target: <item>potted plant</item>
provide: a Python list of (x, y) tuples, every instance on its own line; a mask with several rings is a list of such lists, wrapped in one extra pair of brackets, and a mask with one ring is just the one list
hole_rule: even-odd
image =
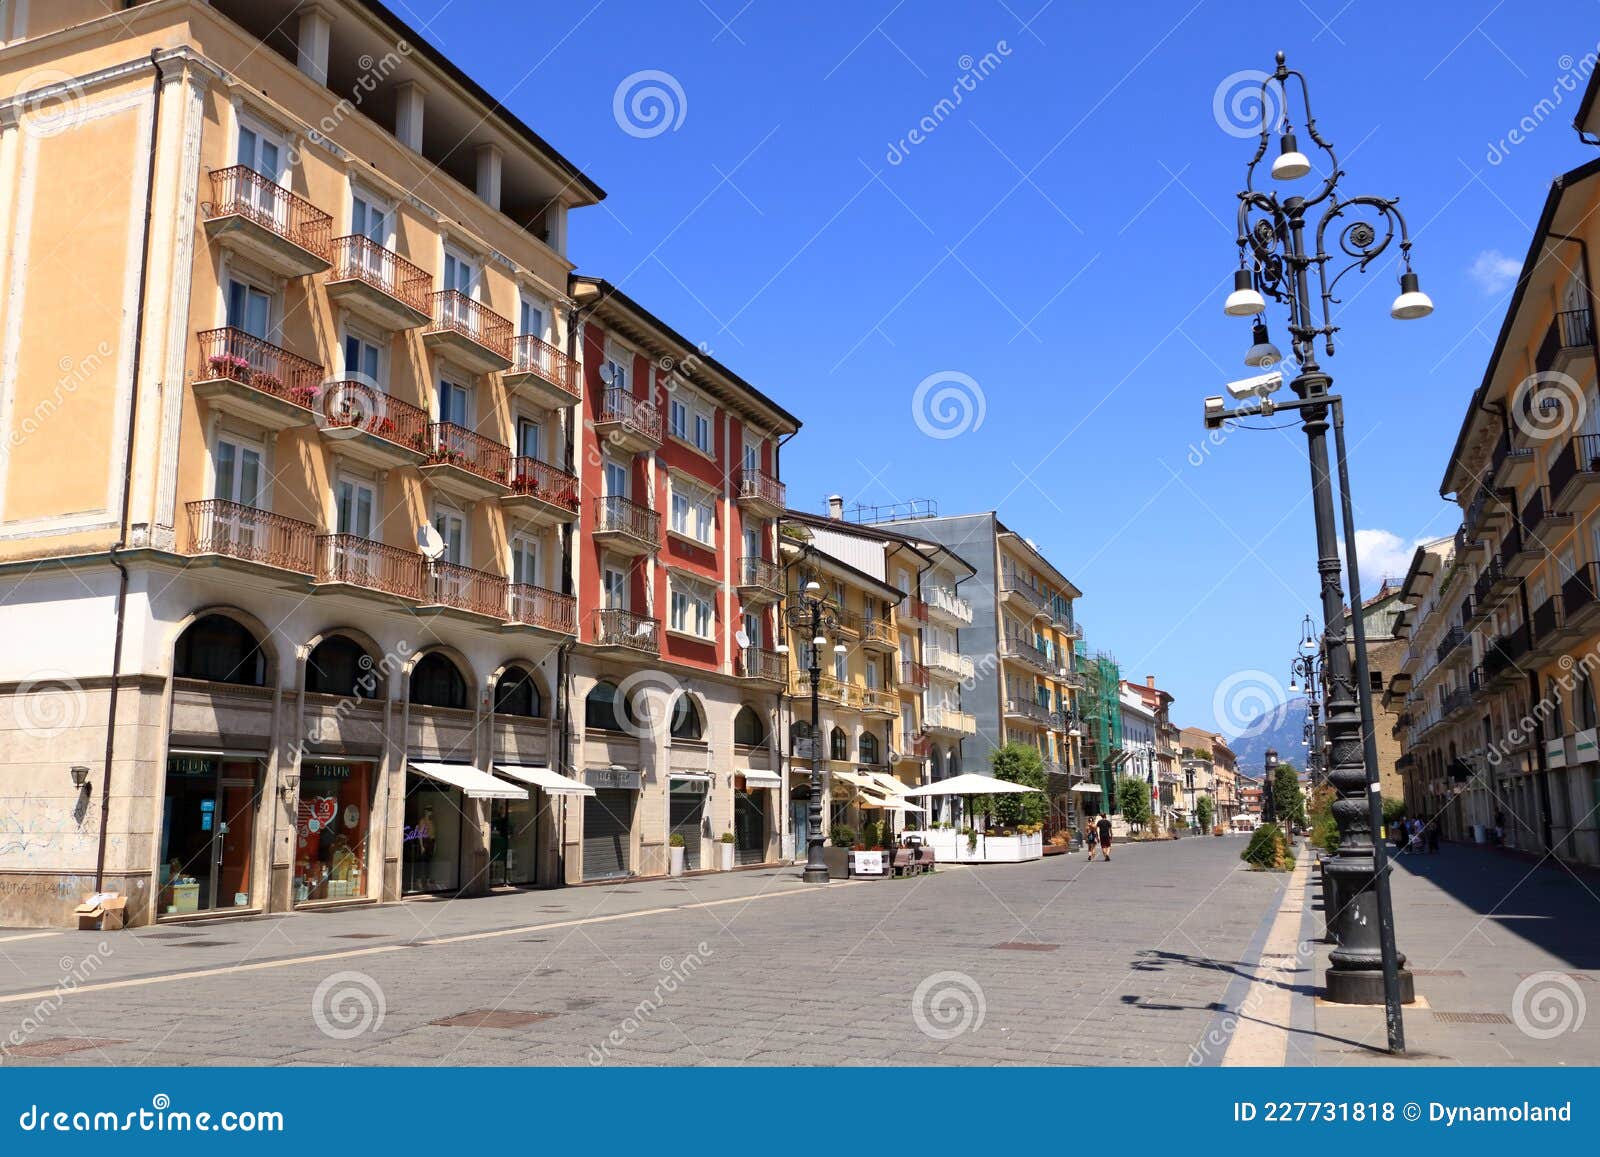
[(829, 830), (829, 845), (823, 848), (823, 857), (831, 879), (847, 879), (850, 852), (856, 841), (855, 831), (844, 824), (833, 824)]
[(718, 843), (718, 864), (719, 870), (726, 871), (732, 870), (734, 863), (734, 855), (735, 835), (730, 831), (725, 831), (721, 836)]
[(684, 836), (680, 833), (674, 832), (669, 835), (670, 875), (675, 876), (681, 876), (685, 869), (685, 856), (686, 852)]

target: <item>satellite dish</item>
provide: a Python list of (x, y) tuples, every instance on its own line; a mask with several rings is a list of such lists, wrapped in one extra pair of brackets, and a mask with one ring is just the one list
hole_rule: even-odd
[(736, 632), (735, 641), (741, 649), (747, 649), (750, 645), (750, 641), (749, 634), (742, 628)]
[(654, 627), (652, 622), (646, 621), (638, 624), (635, 628), (633, 633), (634, 637), (643, 639), (650, 637), (653, 633)]
[(602, 383), (608, 386), (613, 385), (616, 375), (610, 364), (602, 364), (597, 371), (597, 375)]
[(429, 561), (436, 561), (445, 553), (446, 545), (433, 525), (424, 523), (417, 530), (417, 541), (420, 550)]
[(893, 749), (889, 749), (887, 753), (887, 758), (889, 763), (899, 762), (901, 758), (901, 754)]

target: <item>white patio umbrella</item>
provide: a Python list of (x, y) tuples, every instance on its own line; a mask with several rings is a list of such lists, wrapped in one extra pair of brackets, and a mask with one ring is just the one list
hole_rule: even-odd
[(926, 786), (909, 789), (902, 794), (910, 797), (990, 795), (1035, 792), (1039, 789), (973, 773), (964, 773)]

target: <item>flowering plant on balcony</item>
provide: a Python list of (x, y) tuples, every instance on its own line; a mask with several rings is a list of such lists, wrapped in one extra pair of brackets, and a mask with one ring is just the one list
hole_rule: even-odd
[(283, 392), (283, 383), (278, 376), (267, 371), (256, 371), (251, 375), (250, 384), (256, 389), (270, 393), (279, 394)]
[(219, 378), (230, 378), (247, 383), (251, 377), (251, 366), (248, 360), (242, 356), (226, 354), (218, 354), (210, 357), (209, 365), (214, 375)]
[(309, 408), (314, 406), (317, 394), (317, 388), (313, 386), (301, 385), (292, 387), (288, 391), (289, 399), (299, 405)]

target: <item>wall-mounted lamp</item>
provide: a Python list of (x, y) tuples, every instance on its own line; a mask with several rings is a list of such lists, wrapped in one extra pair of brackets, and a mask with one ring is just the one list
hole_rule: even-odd
[(297, 796), (299, 784), (299, 776), (293, 772), (282, 775), (279, 787), (280, 796), (286, 803)]
[(71, 778), (75, 789), (85, 794), (92, 790), (89, 780), (90, 768), (86, 765), (72, 765), (70, 769)]

